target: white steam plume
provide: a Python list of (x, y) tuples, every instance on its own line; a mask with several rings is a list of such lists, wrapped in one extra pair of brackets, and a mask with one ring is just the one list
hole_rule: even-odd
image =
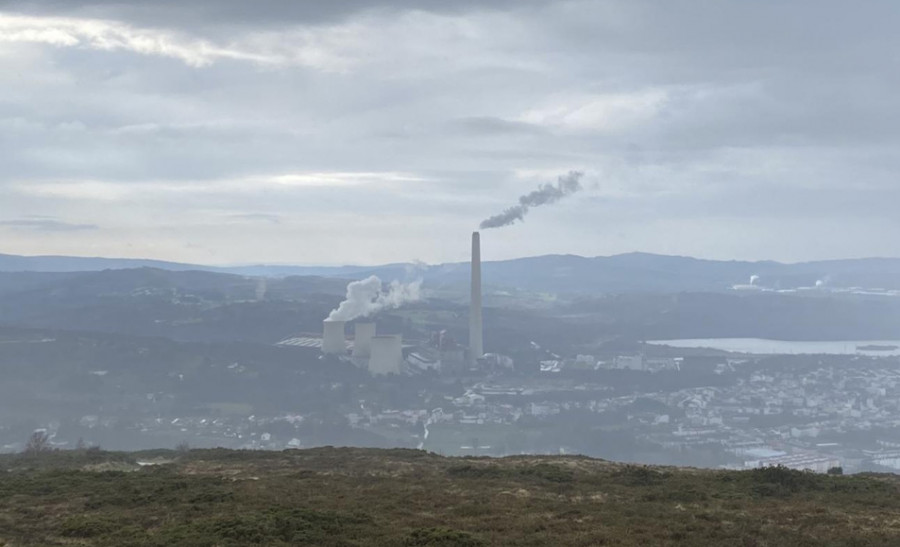
[(502, 227), (524, 219), (530, 208), (553, 203), (558, 201), (564, 197), (582, 189), (580, 182), (583, 172), (571, 171), (565, 175), (559, 176), (556, 185), (546, 183), (541, 185), (534, 191), (519, 198), (519, 204), (506, 209), (501, 213), (493, 216), (481, 222), (480, 228), (485, 229)]
[(386, 291), (383, 289), (382, 282), (377, 276), (373, 275), (365, 279), (349, 283), (347, 287), (346, 298), (338, 307), (329, 314), (328, 320), (349, 321), (356, 318), (368, 316), (385, 309), (393, 309), (401, 306), (406, 303), (420, 300), (422, 279), (405, 284), (395, 280), (391, 282)]

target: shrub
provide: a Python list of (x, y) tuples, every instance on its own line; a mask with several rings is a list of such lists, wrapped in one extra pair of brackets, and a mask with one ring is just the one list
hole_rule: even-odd
[(36, 454), (48, 451), (51, 449), (50, 444), (50, 438), (48, 433), (43, 430), (37, 430), (32, 433), (28, 440), (24, 449), (24, 453), (29, 454)]
[(408, 547), (480, 547), (487, 544), (485, 542), (477, 538), (466, 532), (445, 528), (430, 528), (424, 529), (420, 528), (412, 531), (404, 541), (404, 545)]
[(815, 490), (822, 486), (813, 472), (796, 470), (780, 465), (754, 469), (749, 472), (754, 492), (761, 496), (785, 496), (803, 491)]
[(464, 464), (451, 467), (446, 471), (451, 477), (466, 478), (483, 479), (490, 478), (503, 478), (506, 474), (503, 470), (495, 466), (477, 466), (469, 464)]
[(79, 515), (70, 517), (63, 521), (60, 531), (61, 535), (74, 538), (92, 538), (104, 535), (116, 530), (117, 524), (101, 517)]
[(628, 465), (615, 474), (624, 479), (625, 484), (631, 486), (650, 486), (657, 485), (664, 481), (668, 477), (668, 473), (657, 471), (645, 466), (633, 465)]
[(523, 477), (533, 477), (538, 478), (552, 482), (563, 483), (572, 482), (574, 479), (574, 473), (570, 470), (558, 466), (545, 463), (541, 463), (536, 465), (518, 470), (517, 474)]
[(503, 479), (539, 479), (557, 483), (566, 483), (574, 481), (574, 474), (571, 470), (545, 463), (523, 467), (505, 468), (493, 465), (481, 466), (466, 464), (450, 467), (447, 471), (448, 475), (457, 478), (488, 479), (494, 478)]

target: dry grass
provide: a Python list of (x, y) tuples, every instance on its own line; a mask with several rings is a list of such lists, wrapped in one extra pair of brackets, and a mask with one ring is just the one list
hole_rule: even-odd
[[(418, 451), (321, 448), (287, 452), (191, 451), (185, 454), (158, 452), (152, 454), (62, 453), (0, 458), (0, 545), (182, 545), (205, 546), (236, 545), (459, 545), (729, 545), (740, 546), (857, 545), (900, 545), (900, 484), (894, 476), (822, 476), (779, 469), (744, 472), (709, 471), (633, 466), (576, 457), (518, 457), (502, 459), (446, 458)], [(154, 459), (173, 463), (140, 467), (134, 462)]]

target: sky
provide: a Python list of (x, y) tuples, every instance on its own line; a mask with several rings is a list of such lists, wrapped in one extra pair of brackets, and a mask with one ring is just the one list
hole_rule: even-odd
[(594, 256), (638, 251), (722, 259), (798, 261), (869, 256), (900, 256), (900, 153), (900, 64), (900, 7), (896, 2), (692, 0), (556, 0), (331, 0), (211, 0), (135, 2), (104, 0), (0, 0), (0, 253), (156, 258), (197, 263), (371, 264), (416, 261), (435, 263), (467, 260), (470, 234), (482, 221), (516, 204), (519, 197), (573, 170), (583, 172), (581, 191), (529, 212), (526, 221), (482, 233), (484, 260), (566, 253)]

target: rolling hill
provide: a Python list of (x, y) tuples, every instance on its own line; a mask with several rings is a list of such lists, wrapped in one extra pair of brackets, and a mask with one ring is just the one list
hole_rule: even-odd
[[(776, 289), (787, 289), (816, 286), (817, 282), (827, 287), (855, 287), (900, 289), (900, 259), (880, 258), (837, 260), (788, 264), (773, 262), (720, 261), (640, 253), (631, 253), (605, 257), (584, 257), (573, 255), (549, 255), (500, 261), (486, 261), (483, 265), (484, 284), (489, 286), (539, 292), (593, 294), (612, 292), (648, 292), (725, 291), (738, 284), (747, 284), (752, 276), (758, 276), (760, 286)], [(253, 265), (249, 266), (219, 267), (145, 260), (44, 256), (29, 257), (0, 254), (0, 272), (69, 272), (148, 267), (172, 271), (200, 270), (210, 272), (263, 277), (312, 276), (348, 279), (358, 279), (375, 274), (385, 280), (421, 277), (431, 287), (464, 288), (468, 281), (468, 263), (452, 263), (428, 266), (413, 264), (392, 264), (376, 266), (342, 266), (338, 267)]]
[(198, 546), (279, 545), (354, 546), (466, 546), (715, 545), (771, 546), (828, 545), (890, 546), (900, 543), (900, 483), (895, 475), (819, 475), (782, 468), (722, 471), (629, 465), (575, 456), (523, 456), (503, 458), (450, 458), (415, 450), (336, 449), (324, 448), (278, 452), (195, 450), (107, 453), (95, 450), (0, 456), (0, 545)]

